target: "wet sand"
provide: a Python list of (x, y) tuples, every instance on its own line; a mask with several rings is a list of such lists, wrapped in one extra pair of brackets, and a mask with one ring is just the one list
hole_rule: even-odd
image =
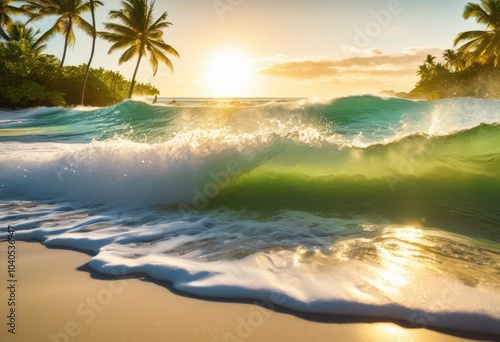
[(87, 265), (90, 256), (81, 252), (58, 249), (49, 249), (38, 243), (18, 242), (16, 243), (15, 336), (8, 332), (9, 314), (7, 280), (7, 242), (0, 243), (0, 269), (5, 269), (1, 273), (0, 341), (288, 341), (455, 341), (495, 340), (493, 337), (450, 331), (437, 331), (411, 327), (402, 322), (391, 322), (383, 323), (351, 317), (335, 317), (320, 315), (301, 314), (266, 304), (262, 306), (258, 304), (204, 299), (179, 293), (164, 283), (154, 282), (144, 277), (109, 278), (92, 272)]

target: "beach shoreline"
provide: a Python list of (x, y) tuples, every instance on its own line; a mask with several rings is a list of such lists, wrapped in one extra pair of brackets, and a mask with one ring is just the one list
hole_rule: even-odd
[[(177, 292), (168, 285), (143, 277), (114, 277), (104, 276), (90, 270), (87, 264), (91, 256), (84, 253), (63, 249), (50, 249), (38, 243), (17, 241), (16, 246), (16, 312), (15, 335), (8, 332), (8, 310), (6, 292), (7, 272), (2, 272), (2, 311), (0, 315), (3, 321), (0, 337), (2, 341), (16, 340), (21, 341), (133, 341), (137, 340), (160, 341), (301, 341), (305, 340), (328, 341), (334, 340), (351, 341), (420, 341), (424, 340), (443, 341), (492, 340), (494, 337), (455, 331), (437, 331), (407, 326), (402, 323), (379, 323), (371, 319), (302, 314), (260, 303), (198, 298)], [(1, 267), (7, 268), (7, 242), (0, 243)]]

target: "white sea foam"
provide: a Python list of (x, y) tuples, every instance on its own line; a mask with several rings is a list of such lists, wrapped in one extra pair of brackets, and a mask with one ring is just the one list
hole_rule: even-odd
[[(442, 184), (432, 171), (445, 170), (448, 176), (458, 174), (473, 180), (484, 180), (494, 190), (497, 145), (491, 143), (497, 126), (479, 127), (485, 138), (470, 141), (468, 132), (454, 136), (453, 142), (424, 135), (398, 141), (403, 136), (422, 133), (438, 136), (488, 123), (500, 123), (498, 102), (457, 99), (428, 103), (383, 101), (384, 111), (368, 111), (377, 98), (363, 99), (363, 103), (350, 113), (351, 104), (360, 99), (347, 99), (346, 114), (330, 111), (336, 100), (328, 103), (299, 101), (244, 108), (155, 108), (150, 121), (140, 116), (150, 108), (130, 101), (86, 115), (78, 109), (62, 119), (76, 126), (82, 118), (86, 130), (98, 119), (100, 131), (128, 126), (145, 135), (154, 127), (166, 136), (158, 143), (138, 143), (124, 137), (90, 142), (82, 137), (54, 142), (27, 142), (34, 137), (6, 137), (0, 144), (0, 224), (14, 225), (18, 239), (36, 239), (47, 245), (80, 249), (94, 253), (89, 265), (97, 271), (114, 275), (140, 273), (171, 282), (176, 289), (201, 296), (258, 299), (300, 311), (397, 319), (419, 326), (446, 327), (500, 335), (500, 283), (499, 278), (500, 252), (491, 229), (484, 240), (474, 239), (478, 227), (492, 227), (497, 219), (491, 200), (495, 196), (480, 187), (482, 197), (464, 187), (462, 202), (434, 209), (442, 212), (440, 218), (460, 212), (478, 224), (467, 228), (472, 238), (436, 229), (420, 228), (427, 218), (419, 216), (412, 226), (388, 222), (381, 213), (392, 210), (384, 205), (378, 193), (391, 190), (385, 180), (388, 174), (408, 188), (389, 193), (407, 203), (409, 208), (444, 202), (454, 194), (431, 191)], [(235, 197), (254, 205), (259, 195), (284, 200), (278, 209), (262, 206), (257, 210), (227, 209), (230, 199), (217, 206), (210, 200), (224, 190), (231, 191), (229, 182), (244, 192)], [(43, 108), (16, 114), (2, 114), (0, 124), (10, 129), (44, 117), (55, 110)], [(404, 154), (418, 149), (420, 142), (435, 141), (431, 154), (428, 150), (407, 175), (400, 172)], [(293, 210), (287, 208), (301, 201), (321, 207)], [(296, 194), (306, 195), (302, 199), (285, 200)], [(330, 197), (329, 190), (339, 192), (337, 197)], [(271, 182), (283, 187), (265, 188)], [(53, 116), (49, 124), (60, 124)]]
[[(48, 246), (67, 247), (89, 251), (95, 254), (88, 265), (96, 271), (111, 275), (146, 274), (156, 279), (170, 282), (175, 289), (204, 297), (254, 299), (304, 312), (372, 317), (401, 320), (414, 325), (458, 329), (500, 335), (500, 284), (479, 266), (466, 277), (455, 265), (456, 257), (440, 255), (441, 250), (453, 249), (465, 258), (459, 263), (467, 262), (473, 240), (435, 230), (372, 223), (354, 219), (326, 218), (301, 212), (285, 211), (265, 220), (253, 218), (254, 214), (228, 211), (210, 212), (184, 217), (174, 210), (157, 209), (126, 211), (104, 206), (87, 209), (74, 208), (71, 204), (52, 205), (29, 202), (13, 202), (0, 206), (0, 214), (17, 227), (17, 236), (21, 239), (38, 239)], [(493, 259), (486, 244), (474, 257), (478, 265), (497, 264), (500, 258)]]

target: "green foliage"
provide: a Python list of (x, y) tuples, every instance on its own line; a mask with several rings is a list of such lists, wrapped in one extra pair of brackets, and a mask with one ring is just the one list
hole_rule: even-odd
[(462, 70), (453, 71), (438, 63), (434, 68), (430, 67), (424, 68), (426, 71), (420, 74), (421, 78), (412, 93), (417, 93), (424, 94), (430, 100), (437, 100), (445, 98), (458, 97), (495, 98), (500, 98), (500, 68), (496, 68), (492, 66), (487, 66), (476, 64)]
[(44, 86), (28, 79), (20, 79), (14, 85), (4, 84), (6, 83), (0, 84), (0, 103), (8, 107), (12, 107), (17, 108), (22, 107), (49, 106), (62, 106), (66, 104), (62, 96), (62, 93), (58, 92), (47, 91)]
[[(0, 108), (15, 108), (39, 106), (67, 106), (79, 105), (83, 100), (85, 105), (96, 106), (106, 106), (119, 102), (132, 95), (134, 88), (137, 95), (159, 95), (159, 90), (150, 84), (134, 83), (141, 57), (147, 53), (155, 74), (160, 61), (172, 69), (172, 65), (166, 54), (179, 57), (177, 52), (163, 41), (163, 30), (172, 24), (166, 21), (167, 13), (163, 13), (156, 21), (153, 17), (154, 0), (130, 0), (122, 1), (123, 10), (110, 12), (110, 19), (121, 19), (125, 26), (108, 22), (105, 26), (113, 32), (100, 33), (106, 40), (112, 36), (121, 42), (115, 41), (112, 49), (128, 46), (127, 60), (139, 54), (137, 65), (131, 82), (127, 80), (119, 73), (102, 69), (89, 68), (86, 89), (83, 97), (82, 90), (85, 81), (87, 65), (73, 66), (63, 66), (67, 47), (75, 42), (73, 26), (79, 27), (86, 33), (95, 35), (95, 28), (82, 18), (81, 14), (90, 11), (94, 19), (93, 7), (102, 6), (102, 0), (36, 0), (30, 1), (0, 0), (0, 67)], [(42, 43), (56, 35), (61, 34), (65, 37), (64, 49), (61, 61), (52, 55), (41, 54), (45, 47)], [(55, 24), (39, 37), (40, 32), (27, 26), (31, 22), (48, 17), (55, 18)], [(12, 21), (10, 15), (27, 15), (30, 19), (25, 23)], [(25, 3), (20, 7), (10, 6), (14, 2)], [(126, 28), (128, 34), (123, 34), (120, 28)], [(123, 62), (123, 55), (119, 62)]]
[(48, 106), (56, 106), (65, 105), (62, 92), (58, 91), (52, 87), (51, 83), (57, 78), (58, 60), (49, 55), (39, 55), (36, 51), (32, 49), (31, 43), (25, 39), (17, 41), (12, 40), (4, 44), (0, 44), (0, 107), (14, 108), (19, 107)]
[(26, 41), (29, 45), (31, 52), (38, 54), (42, 52), (46, 47), (46, 45), (42, 45), (37, 41), (37, 37), (41, 31), (26, 26), (23, 22), (16, 21), (9, 24), (6, 27), (5, 37), (6, 41)]
[[(67, 106), (79, 105), (81, 101), (81, 91), (86, 65), (61, 67), (58, 59), (51, 55), (39, 54), (25, 38), (19, 41), (9, 41), (0, 45), (0, 108), (19, 108), (41, 106)], [(99, 68), (100, 69), (91, 68), (89, 73), (88, 84), (85, 101), (85, 105), (98, 106), (107, 106), (121, 101), (127, 97), (130, 84), (120, 73)], [(139, 95), (152, 95), (159, 94), (158, 89), (149, 84), (139, 84), (137, 88)]]
[(135, 86), (134, 93), (137, 95), (142, 95), (140, 96), (149, 95), (159, 95), (160, 93), (158, 89), (150, 84), (138, 83)]
[(500, 0), (481, 0), (479, 4), (469, 3), (465, 7), (463, 15), (464, 19), (474, 18), (476, 22), (487, 26), (487, 31), (479, 31), (479, 30), (463, 32), (457, 35), (454, 42), (455, 46), (460, 43), (464, 43), (457, 51), (467, 66), (475, 64), (492, 64), (496, 67), (500, 67)]
[(425, 95), (430, 100), (436, 100), (445, 98), (456, 97), (500, 98), (500, 0), (481, 0), (479, 4), (467, 3), (463, 13), (464, 19), (475, 18), (477, 22), (486, 25), (488, 31), (471, 31), (460, 33), (455, 40), (454, 44), (465, 42), (458, 50), (446, 50), (443, 55), (446, 64), (434, 63), (436, 57), (429, 55), (416, 73), (421, 77), (412, 93)]
[(9, 26), (13, 24), (13, 19), (12, 21), (11, 15), (20, 15), (25, 14), (25, 11), (21, 8), (11, 5), (17, 2), (22, 2), (17, 0), (0, 0), (0, 38), (7, 39), (9, 38), (7, 32), (5, 32), (4, 28)]
[[(96, 69), (91, 67), (87, 82), (87, 87), (84, 105), (101, 106), (107, 106), (121, 101), (127, 97), (128, 88), (130, 87), (130, 82), (124, 79), (122, 75), (117, 72), (106, 70), (102, 68)], [(81, 101), (80, 92), (85, 72), (86, 64), (78, 66), (67, 66), (63, 68), (63, 76), (60, 82), (60, 89), (66, 89), (65, 99), (68, 105), (78, 105)]]

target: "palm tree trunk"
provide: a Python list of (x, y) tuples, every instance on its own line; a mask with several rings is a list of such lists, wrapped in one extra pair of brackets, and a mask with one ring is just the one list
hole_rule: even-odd
[(141, 51), (140, 51), (137, 63), (133, 76), (130, 89), (128, 98), (130, 99), (132, 97), (134, 88), (135, 86), (135, 80), (139, 67), (142, 57), (142, 48)]
[(90, 0), (90, 8), (91, 12), (93, 29), (92, 36), (92, 45), (91, 52), (88, 64), (87, 65), (83, 84), (82, 91), (81, 104), (83, 107), (84, 103), (86, 85), (91, 64), (92, 62), (95, 50), (96, 36), (96, 25), (95, 20), (94, 1)]
[(68, 18), (68, 20), (69, 20), (67, 33), (66, 34), (64, 48), (62, 59), (60, 65), (60, 67), (63, 67), (66, 55), (67, 48), (71, 31), (72, 25), (72, 19), (70, 15)]

